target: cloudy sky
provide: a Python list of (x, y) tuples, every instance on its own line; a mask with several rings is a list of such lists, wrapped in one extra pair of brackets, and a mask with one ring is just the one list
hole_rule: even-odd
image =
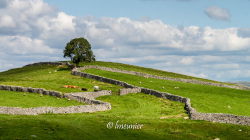
[(0, 0), (0, 71), (2, 71), (34, 62), (64, 60), (62, 57), (62, 52), (67, 42), (76, 37), (84, 37), (88, 39), (98, 60), (103, 61), (109, 61), (126, 63), (155, 68), (175, 72), (211, 79), (223, 81), (250, 81), (250, 0), (242, 0), (238, 1), (234, 0), (76, 0), (72, 1), (66, 0)]

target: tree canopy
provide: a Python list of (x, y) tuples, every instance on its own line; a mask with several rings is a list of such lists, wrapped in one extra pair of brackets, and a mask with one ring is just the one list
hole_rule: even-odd
[(91, 49), (91, 46), (89, 42), (84, 38), (75, 38), (68, 42), (64, 50), (64, 57), (68, 57), (72, 59), (70, 60), (77, 65), (81, 62), (91, 62), (95, 61), (95, 57)]

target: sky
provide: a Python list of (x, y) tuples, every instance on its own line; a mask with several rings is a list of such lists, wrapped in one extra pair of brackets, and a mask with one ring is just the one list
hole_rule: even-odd
[(67, 42), (76, 37), (83, 37), (89, 40), (98, 61), (106, 61), (119, 62), (153, 68), (221, 81), (250, 81), (250, 26), (250, 0), (140, 0), (76, 0), (72, 1), (66, 0), (0, 0), (0, 72), (13, 68), (22, 66), (30, 63), (44, 61), (55, 61), (64, 60), (62, 52)]

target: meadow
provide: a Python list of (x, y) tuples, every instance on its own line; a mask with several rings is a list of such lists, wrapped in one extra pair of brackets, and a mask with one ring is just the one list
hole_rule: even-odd
[(208, 85), (203, 85), (188, 83), (179, 82), (175, 81), (165, 80), (151, 78), (147, 78), (128, 74), (124, 74), (115, 72), (111, 72), (95, 69), (88, 69), (83, 72), (85, 72), (110, 78), (126, 82), (135, 86), (158, 90), (158, 91), (167, 92), (177, 95), (190, 98), (191, 100), (192, 106), (200, 112), (213, 113), (227, 113), (231, 114), (240, 115), (250, 116), (250, 90), (241, 90), (221, 87), (217, 87)]
[[(112, 90), (113, 95), (109, 96), (102, 96), (97, 99), (111, 103), (112, 109), (104, 112), (69, 114), (46, 114), (33, 116), (19, 115), (0, 115), (0, 139), (73, 139), (77, 140), (82, 139), (137, 139), (148, 140), (157, 139), (161, 140), (166, 139), (184, 140), (193, 139), (205, 139), (209, 140), (217, 138), (221, 140), (236, 140), (234, 139), (248, 140), (250, 136), (250, 127), (230, 124), (225, 124), (203, 121), (197, 121), (186, 119), (187, 115), (184, 109), (184, 104), (141, 93), (135, 94), (130, 94), (122, 96), (117, 95), (118, 90), (123, 87), (117, 86), (71, 75), (70, 70), (65, 67), (61, 67), (48, 65), (41, 65), (37, 66), (30, 66), (14, 69), (0, 73), (0, 84), (23, 86), (59, 91), (65, 94), (69, 92), (80, 92), (82, 89), (71, 89), (63, 88), (63, 85), (74, 85), (86, 88), (90, 91), (93, 91), (93, 86), (98, 85), (101, 89)], [(54, 97), (49, 97), (55, 99), (50, 99), (29, 93), (32, 97), (31, 98), (24, 96), (23, 100), (21, 97), (25, 93), (20, 93), (4, 91), (0, 91), (1, 95), (1, 99), (7, 101), (0, 104), (3, 106), (21, 106), (25, 107), (46, 105), (47, 101), (51, 106), (62, 106), (76, 103), (65, 100), (59, 100)], [(112, 77), (123, 80), (135, 85), (139, 83), (138, 80), (142, 81), (143, 86), (151, 86), (160, 88), (159, 90), (172, 92), (176, 90), (174, 87), (179, 86), (180, 94), (183, 89), (188, 89), (187, 91), (197, 92), (203, 89), (195, 90), (196, 85), (186, 85), (183, 83), (172, 83), (166, 80), (164, 85), (166, 89), (162, 89), (162, 85), (157, 85), (164, 81), (156, 81), (156, 79), (139, 79), (130, 75), (101, 71), (89, 68), (88, 72)], [(129, 129), (123, 129), (107, 128), (107, 124), (110, 122), (116, 123), (118, 121), (122, 124), (143, 124), (142, 129), (135, 130)], [(244, 101), (240, 98), (248, 98), (247, 91), (236, 90), (232, 89), (223, 88), (219, 90), (224, 94), (233, 90), (234, 92), (229, 94), (235, 93), (241, 95), (237, 98), (235, 95), (235, 100)], [(208, 101), (210, 99), (205, 97), (209, 94), (203, 93), (199, 95)], [(28, 106), (20, 104), (24, 101), (27, 102)], [(12, 104), (16, 97), (19, 101)], [(247, 115), (247, 111), (242, 110), (243, 114)], [(224, 100), (229, 100), (225, 94)], [(240, 112), (234, 111), (237, 115)], [(211, 110), (216, 110), (213, 106)], [(208, 91), (213, 88), (207, 88)], [(245, 106), (241, 107), (247, 110)], [(197, 108), (198, 104), (193, 107)], [(193, 98), (192, 103), (195, 104)], [(42, 102), (43, 98), (46, 101)]]
[(121, 63), (109, 62), (100, 61), (96, 61), (94, 62), (86, 63), (82, 62), (78, 65), (81, 66), (92, 65), (96, 65), (106, 67), (115, 68), (124, 70), (140, 72), (149, 74), (154, 75), (165, 77), (176, 78), (186, 79), (197, 80), (216, 83), (221, 83), (230, 85), (234, 85), (232, 83), (228, 83), (207, 79), (196, 77), (191, 76), (177, 73), (173, 72), (166, 71), (150, 68), (144, 67), (133, 65), (125, 64)]
[[(93, 87), (94, 85), (99, 86), (103, 89), (100, 90), (110, 90), (114, 92), (114, 93), (118, 92), (118, 91), (120, 87), (105, 83), (96, 81), (95, 80), (85, 79), (83, 81), (81, 77), (77, 77), (70, 74), (70, 69), (67, 68), (67, 66), (60, 67), (56, 66), (48, 65), (39, 65), (37, 66), (25, 66), (27, 67), (13, 69), (3, 72), (0, 73), (0, 84), (5, 85), (21, 86), (26, 87), (39, 88), (43, 88), (47, 90), (51, 90), (58, 91), (63, 93), (78, 92), (82, 92), (81, 88), (84, 88), (88, 89), (88, 91), (94, 91)], [(70, 85), (79, 86), (80, 88), (66, 88), (62, 87), (65, 85)]]
[(84, 105), (84, 103), (76, 102), (78, 101), (68, 100), (64, 98), (58, 98), (47, 95), (41, 95), (36, 93), (32, 93), (18, 92), (8, 91), (0, 90), (0, 106), (19, 107), (25, 108), (32, 107), (36, 107), (47, 106), (56, 107), (71, 106), (80, 105)]

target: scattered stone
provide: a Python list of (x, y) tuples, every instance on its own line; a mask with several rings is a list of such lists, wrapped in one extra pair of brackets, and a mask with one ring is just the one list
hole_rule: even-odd
[(237, 130), (241, 132), (242, 130), (241, 129)]
[(99, 86), (94, 86), (93, 89), (94, 87), (94, 91), (99, 91), (100, 90)]
[(216, 139), (212, 139), (215, 140), (220, 140), (220, 138), (214, 138)]
[(185, 120), (189, 119), (189, 117), (184, 117)]
[(36, 135), (30, 135), (30, 137), (36, 138), (38, 136)]
[(168, 117), (162, 116), (164, 117), (160, 117), (160, 119), (166, 119)]
[(72, 99), (67, 99), (69, 101)]

